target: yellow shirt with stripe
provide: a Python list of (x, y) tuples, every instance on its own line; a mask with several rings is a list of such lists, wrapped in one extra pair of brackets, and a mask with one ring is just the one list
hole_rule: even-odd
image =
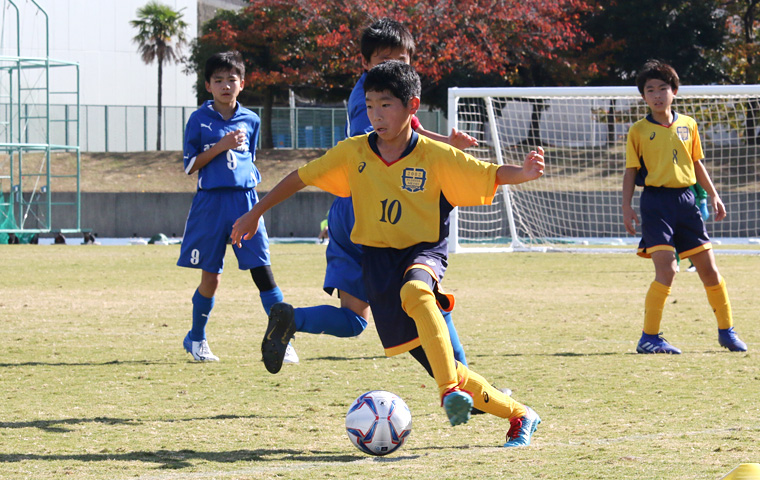
[(413, 150), (395, 162), (387, 163), (371, 149), (369, 134), (346, 139), (317, 159), (297, 170), (303, 182), (342, 197), (351, 196), (356, 219), (350, 239), (355, 243), (372, 247), (401, 249), (425, 242), (437, 242), (441, 240), (441, 195), (453, 206), (468, 206), (490, 204), (495, 194), (497, 165), (480, 161), (462, 151), (420, 135)]
[(694, 163), (704, 157), (696, 121), (691, 117), (674, 113), (675, 118), (671, 124), (666, 126), (655, 122), (650, 115), (634, 124), (629, 130), (626, 151), (626, 168), (645, 168), (644, 186), (679, 188), (688, 187), (696, 183)]

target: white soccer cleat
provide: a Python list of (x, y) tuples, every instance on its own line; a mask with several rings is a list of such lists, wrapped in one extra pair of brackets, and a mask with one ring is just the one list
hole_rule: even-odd
[(191, 354), (196, 361), (204, 362), (215, 361), (219, 361), (219, 358), (212, 353), (209, 347), (206, 339), (199, 341), (191, 341), (188, 333), (183, 342), (183, 345), (186, 351)]
[(283, 363), (294, 364), (299, 363), (299, 358), (294, 348), (291, 343), (288, 343), (283, 360)]

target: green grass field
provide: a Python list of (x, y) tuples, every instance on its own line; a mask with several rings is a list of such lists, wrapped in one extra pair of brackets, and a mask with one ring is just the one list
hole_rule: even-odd
[[(653, 277), (652, 263), (631, 255), (527, 254), (454, 254), (445, 284), (458, 298), (454, 317), (472, 368), (497, 385), (513, 388), (515, 398), (532, 406), (544, 418), (529, 449), (501, 449), (508, 422), (483, 414), (466, 425), (451, 429), (439, 404), (435, 384), (409, 355), (385, 359), (373, 327), (352, 340), (302, 334), (295, 338), (301, 364), (285, 366), (278, 376), (268, 374), (260, 361), (259, 345), (266, 321), (249, 273), (238, 271), (231, 252), (208, 329), (210, 344), (222, 361), (214, 364), (193, 363), (180, 345), (190, 323), (190, 298), (201, 275), (175, 266), (178, 246), (85, 247), (81, 246), (0, 246), (0, 307), (5, 352), (0, 365), (0, 479), (273, 479), (453, 479), (457, 478), (560, 479), (719, 479), (740, 463), (760, 462), (760, 366), (755, 349), (760, 348), (758, 277), (760, 256), (719, 255), (718, 264), (728, 283), (737, 330), (750, 347), (749, 353), (729, 353), (718, 346), (715, 322), (697, 274), (680, 273), (666, 309), (663, 327), (666, 337), (685, 352), (679, 356), (634, 354), (642, 323), (643, 296)], [(344, 431), (344, 416), (353, 398), (370, 389), (387, 389), (404, 398), (413, 413), (413, 432), (403, 449), (385, 459), (366, 456), (352, 446)], [(332, 302), (321, 290), (325, 248), (317, 245), (273, 245), (274, 273), (288, 301), (301, 306)]]

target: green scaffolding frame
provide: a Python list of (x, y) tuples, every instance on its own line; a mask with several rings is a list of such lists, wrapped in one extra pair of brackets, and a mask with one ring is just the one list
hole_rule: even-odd
[[(7, 82), (7, 101), (3, 101), (6, 114), (0, 123), (0, 152), (5, 158), (0, 161), (0, 233), (13, 233), (17, 235), (47, 233), (79, 233), (88, 231), (81, 228), (81, 215), (80, 166), (81, 162), (79, 121), (80, 111), (79, 80), (79, 63), (51, 59), (49, 55), (49, 18), (47, 12), (34, 0), (28, 0), (44, 18), (44, 58), (22, 56), (21, 39), (21, 14), (15, 0), (6, 0), (15, 11), (16, 56), (0, 56), (0, 86)], [(51, 96), (64, 95), (76, 98), (76, 113), (70, 117), (68, 108), (63, 119), (51, 119)], [(54, 200), (52, 188), (58, 179), (68, 179), (76, 184), (75, 195), (66, 201)], [(75, 76), (74, 90), (55, 90), (53, 74), (67, 68), (67, 74)], [(74, 153), (76, 159), (73, 166), (66, 162), (54, 174), (50, 163), (55, 161), (52, 154), (58, 152)], [(62, 142), (54, 143), (51, 138), (51, 126), (52, 122), (65, 122), (65, 137)], [(24, 157), (33, 154), (40, 158), (34, 171), (25, 161)], [(26, 79), (34, 73), (38, 76), (33, 83)], [(64, 217), (64, 221), (54, 222), (54, 217)], [(30, 135), (30, 127), (37, 128), (36, 133)]]

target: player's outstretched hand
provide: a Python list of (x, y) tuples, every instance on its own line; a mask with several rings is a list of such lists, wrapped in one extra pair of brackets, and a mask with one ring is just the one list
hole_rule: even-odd
[(233, 245), (241, 247), (242, 240), (249, 240), (257, 232), (260, 216), (256, 214), (253, 210), (251, 210), (237, 219), (233, 225), (230, 237)]
[(626, 231), (632, 235), (636, 235), (636, 225), (640, 224), (639, 219), (634, 209), (629, 205), (625, 205), (627, 206), (623, 206), (623, 219)]
[(544, 155), (544, 149), (540, 145), (537, 149), (532, 151), (527, 155), (523, 165), (523, 172), (528, 180), (535, 180), (543, 175), (545, 166)]
[(470, 147), (478, 145), (477, 140), (473, 137), (463, 132), (459, 131), (455, 128), (453, 128), (449, 137), (449, 144), (454, 147), (458, 149), (463, 150)]

